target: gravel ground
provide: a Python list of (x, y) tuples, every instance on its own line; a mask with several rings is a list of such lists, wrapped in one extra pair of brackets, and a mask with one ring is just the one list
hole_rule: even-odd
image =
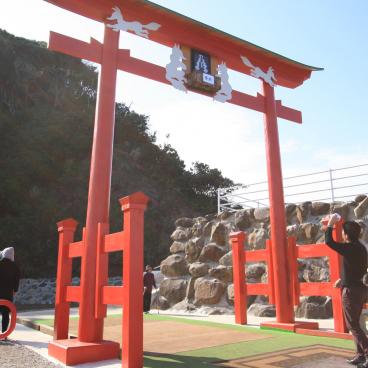
[(18, 368), (20, 367), (25, 368), (60, 368), (64, 366), (62, 366), (51, 362), (29, 349), (10, 340), (5, 341), (0, 341), (0, 368)]

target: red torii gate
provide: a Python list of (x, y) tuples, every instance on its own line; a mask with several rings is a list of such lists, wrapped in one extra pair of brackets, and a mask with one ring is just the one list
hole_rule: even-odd
[[(232, 70), (262, 78), (262, 93), (255, 96), (232, 90), (232, 97), (228, 102), (263, 113), (270, 201), (270, 213), (273, 253), (273, 264), (277, 321), (279, 325), (294, 323), (293, 301), (289, 286), (287, 245), (281, 163), (277, 121), (278, 117), (298, 123), (302, 122), (301, 112), (282, 105), (281, 101), (275, 100), (273, 84), (267, 82), (265, 70), (273, 68), (276, 76), (278, 85), (289, 88), (296, 88), (309, 78), (312, 72), (321, 69), (305, 65), (289, 59), (179, 14), (146, 0), (46, 0), (65, 9), (105, 24), (104, 40), (102, 44), (92, 38), (89, 44), (51, 31), (49, 49), (101, 64), (98, 87), (98, 96), (96, 109), (85, 236), (85, 244), (82, 258), (81, 279), (80, 314), (78, 340), (82, 343), (97, 343), (103, 339), (103, 318), (96, 318), (95, 310), (96, 286), (96, 275), (88, 270), (96, 270), (98, 224), (108, 224), (113, 140), (115, 113), (115, 95), (117, 70), (121, 70), (168, 84), (171, 84), (165, 77), (165, 68), (130, 56), (129, 50), (119, 49), (119, 34), (106, 24), (114, 24), (106, 19), (111, 15), (113, 7), (119, 7), (128, 21), (123, 21), (130, 26), (123, 29), (138, 32), (140, 24), (140, 36), (147, 37), (150, 28), (149, 39), (166, 46), (172, 47), (177, 44), (204, 51), (222, 61)], [(246, 55), (248, 64), (241, 60), (241, 55)], [(158, 27), (148, 28), (153, 20)], [(142, 24), (148, 26), (143, 31)]]

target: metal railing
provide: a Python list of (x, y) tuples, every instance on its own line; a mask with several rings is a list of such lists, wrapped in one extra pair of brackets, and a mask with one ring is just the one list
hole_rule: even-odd
[[(285, 203), (293, 203), (297, 204), (307, 201), (323, 201), (327, 202), (346, 201), (352, 200), (358, 195), (363, 194), (368, 195), (368, 164), (362, 164), (353, 166), (327, 170), (284, 178), (284, 191)], [(268, 181), (259, 182), (245, 185), (242, 184), (231, 187), (218, 189), (218, 211), (219, 213), (225, 210), (231, 210), (251, 208), (269, 207)]]

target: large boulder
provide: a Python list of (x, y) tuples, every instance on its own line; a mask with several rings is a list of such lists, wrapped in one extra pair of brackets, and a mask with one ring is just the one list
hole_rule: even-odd
[(202, 249), (201, 253), (199, 257), (199, 261), (204, 262), (218, 262), (219, 260), (226, 252), (223, 247), (221, 247), (214, 243), (210, 243), (210, 244), (205, 245)]
[(232, 255), (232, 251), (230, 251), (227, 253), (219, 259), (219, 264), (225, 266), (232, 266), (233, 264)]
[(198, 238), (193, 238), (189, 240), (185, 246), (185, 249), (186, 259), (188, 262), (192, 262), (196, 261), (201, 253), (203, 246), (204, 241), (202, 237), (196, 237)]
[(170, 253), (174, 254), (177, 253), (184, 253), (185, 251), (185, 243), (176, 241), (174, 241), (170, 248)]
[(189, 228), (193, 226), (194, 224), (194, 223), (193, 219), (188, 218), (184, 217), (182, 218), (180, 218), (175, 221), (175, 225), (176, 227)]
[(276, 315), (276, 310), (274, 305), (263, 304), (257, 303), (253, 303), (248, 309), (247, 313), (251, 315), (257, 316), (260, 317), (275, 317)]
[(235, 215), (235, 225), (238, 229), (242, 231), (245, 230), (251, 226), (251, 222), (249, 212), (248, 214), (247, 210), (239, 210), (241, 211), (237, 211)]
[(296, 317), (300, 318), (317, 319), (326, 319), (332, 317), (332, 303), (330, 297), (316, 296), (311, 296), (307, 297), (302, 297), (300, 304), (296, 310)]
[(292, 225), (290, 224), (294, 224), (297, 222), (296, 211), (296, 207), (298, 207), (294, 204), (287, 204), (285, 208), (285, 212), (287, 224)]
[(168, 277), (173, 277), (187, 275), (188, 273), (188, 265), (183, 255), (181, 254), (175, 254), (168, 256), (166, 259), (161, 262), (161, 273)]
[(208, 278), (198, 278), (195, 282), (195, 300), (194, 304), (198, 306), (203, 305), (210, 305), (219, 303), (226, 289), (226, 285), (222, 282), (216, 279)]
[(184, 241), (188, 240), (191, 235), (191, 233), (190, 229), (185, 229), (181, 227), (178, 228), (172, 233), (171, 238), (174, 241)]
[(235, 297), (234, 292), (234, 284), (229, 284), (227, 288), (227, 299), (230, 305), (234, 305), (234, 301)]
[(226, 283), (230, 283), (233, 282), (233, 268), (229, 266), (224, 266), (220, 265), (216, 267), (209, 270), (209, 276), (216, 278)]
[(262, 208), (258, 208), (254, 210), (254, 216), (255, 220), (262, 222), (268, 222), (270, 217), (270, 212), (269, 208), (264, 207)]
[(323, 215), (328, 214), (330, 209), (330, 205), (329, 203), (321, 202), (313, 202), (312, 205), (311, 211), (311, 215), (315, 216), (319, 216)]
[(298, 221), (300, 224), (305, 222), (308, 221), (309, 218), (311, 214), (312, 206), (312, 202), (308, 201), (297, 206), (296, 210), (296, 214)]
[(266, 265), (263, 263), (248, 263), (246, 266), (246, 278), (247, 282), (252, 283), (262, 282), (261, 281), (263, 275), (266, 271)]
[(194, 262), (196, 263), (192, 263), (189, 267), (189, 273), (194, 277), (201, 277), (207, 275), (210, 267), (209, 266), (208, 264), (199, 262)]
[(215, 243), (219, 245), (224, 246), (227, 244), (227, 239), (226, 228), (223, 223), (219, 222), (212, 228), (211, 237), (211, 242)]
[(309, 222), (301, 224), (298, 228), (297, 237), (298, 244), (314, 244), (317, 236), (320, 230), (320, 226), (319, 224), (311, 223), (307, 223)]
[(188, 281), (185, 279), (164, 279), (161, 284), (160, 287), (160, 295), (164, 297), (168, 302), (171, 306), (172, 305), (176, 304), (185, 298), (186, 294), (187, 287)]
[(265, 228), (261, 228), (259, 229), (255, 229), (250, 235), (249, 233), (248, 240), (249, 248), (253, 250), (256, 249), (265, 249), (266, 245), (266, 241), (268, 238), (268, 232)]
[(368, 197), (364, 198), (354, 210), (354, 212), (357, 218), (361, 218), (364, 217), (367, 212), (368, 206)]
[(336, 203), (332, 205), (332, 212), (334, 213), (338, 213), (346, 222), (349, 218), (350, 212), (350, 205), (347, 203)]

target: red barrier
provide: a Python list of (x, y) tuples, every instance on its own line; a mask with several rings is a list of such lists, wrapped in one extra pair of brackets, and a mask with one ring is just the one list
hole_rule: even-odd
[(7, 330), (3, 333), (0, 333), (0, 340), (7, 338), (14, 330), (16, 326), (16, 323), (17, 313), (15, 305), (11, 302), (7, 300), (3, 299), (0, 299), (0, 306), (4, 306), (6, 307), (10, 310), (11, 320), (10, 318), (10, 323)]
[[(95, 303), (89, 307), (94, 311), (94, 319), (90, 321), (92, 324), (106, 317), (107, 304), (119, 305), (123, 306), (123, 321), (122, 334), (123, 338), (122, 351), (122, 367), (127, 368), (143, 367), (143, 302), (142, 298), (143, 282), (143, 252), (144, 214), (149, 198), (142, 193), (136, 193), (130, 196), (120, 199), (120, 202), (124, 216), (124, 229), (120, 232), (109, 234), (109, 225), (98, 223), (97, 257), (97, 269), (92, 271), (96, 280), (96, 293), (94, 297)], [(56, 293), (54, 332), (54, 340), (49, 345), (49, 354), (66, 364), (71, 365), (100, 360), (115, 358), (119, 357), (120, 347), (118, 343), (102, 340), (91, 343), (79, 342), (79, 338), (68, 340), (69, 316), (70, 302), (80, 302), (81, 294), (81, 286), (71, 286), (72, 268), (72, 258), (83, 257), (85, 244), (85, 234), (80, 242), (73, 242), (77, 222), (71, 218), (58, 223), (59, 237), (59, 248)], [(123, 286), (108, 286), (108, 252), (123, 252)]]
[[(239, 324), (247, 324), (247, 299), (248, 295), (267, 295), (271, 304), (274, 304), (273, 270), (272, 259), (272, 254), (270, 246), (270, 241), (266, 241), (266, 249), (251, 251), (246, 251), (244, 245), (246, 240), (247, 234), (243, 232), (237, 232), (230, 235), (231, 243), (232, 241), (233, 261), (233, 273), (235, 321)], [(245, 275), (246, 269), (246, 263), (255, 262), (259, 261), (267, 263), (268, 275), (268, 283), (246, 283), (246, 279)]]
[[(332, 298), (334, 325), (335, 332), (343, 333), (348, 331), (344, 319), (342, 308), (342, 302), (341, 289), (337, 288), (334, 288), (334, 284), (340, 276), (341, 264), (341, 258), (339, 254), (324, 244), (297, 245), (295, 237), (289, 237), (288, 242), (289, 258), (292, 265), (291, 269), (293, 300), (295, 306), (299, 305), (300, 296), (331, 296)], [(298, 275), (298, 259), (313, 258), (319, 258), (322, 257), (328, 257), (330, 268), (330, 282), (299, 282)], [(341, 242), (342, 240), (342, 222), (339, 222), (335, 227), (333, 233), (336, 241)]]
[[(288, 237), (288, 256), (290, 268), (290, 285), (293, 302), (295, 306), (299, 305), (300, 296), (331, 296), (332, 300), (335, 332), (342, 333), (347, 332), (342, 309), (342, 303), (341, 290), (333, 287), (336, 280), (340, 277), (341, 261), (339, 254), (331, 249), (325, 244), (297, 245), (295, 237)], [(270, 304), (274, 304), (274, 279), (276, 276), (272, 268), (272, 247), (268, 239), (266, 249), (254, 251), (244, 251), (244, 243), (246, 239), (246, 233), (238, 232), (230, 235), (233, 252), (234, 305), (236, 323), (241, 324), (247, 324), (247, 295), (269, 295)], [(328, 257), (330, 264), (330, 282), (306, 282), (300, 283), (298, 277), (298, 259), (309, 258), (318, 258), (321, 257)], [(245, 274), (246, 262), (262, 261), (267, 263), (268, 269), (268, 284), (259, 283), (255, 284), (246, 283)], [(314, 329), (318, 328), (318, 324), (309, 322), (296, 322), (288, 324), (271, 323), (261, 324), (266, 327), (272, 327), (296, 331), (297, 328), (301, 328)], [(342, 222), (339, 222), (334, 229), (334, 237), (336, 241), (342, 241)]]

